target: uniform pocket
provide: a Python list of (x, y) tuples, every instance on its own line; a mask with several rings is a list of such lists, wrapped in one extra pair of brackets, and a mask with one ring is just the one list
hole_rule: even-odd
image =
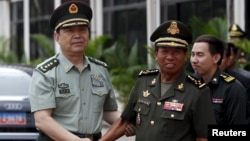
[(148, 105), (141, 103), (137, 103), (135, 107), (134, 106), (134, 111), (135, 111), (140, 114), (143, 115), (148, 115), (150, 109)]
[(103, 106), (106, 99), (106, 97), (108, 94), (108, 89), (105, 87), (93, 87), (92, 90), (92, 96), (91, 100), (92, 98), (91, 102), (93, 107), (93, 112), (102, 112), (103, 110)]
[(166, 135), (167, 136), (174, 136), (178, 134), (176, 131), (182, 131), (185, 125), (186, 127), (186, 124), (190, 124), (184, 121), (185, 119), (185, 114), (184, 112), (180, 112), (174, 111), (166, 110), (162, 112), (161, 117), (162, 123), (161, 121), (162, 125), (161, 123), (162, 134)]
[(74, 89), (67, 89), (71, 92), (67, 93), (56, 93), (55, 99), (56, 101), (56, 107), (55, 112), (57, 111), (61, 113), (71, 113), (75, 112), (73, 108), (69, 105), (72, 105), (72, 103), (76, 103), (76, 101), (78, 98), (78, 96), (76, 96), (73, 90)]

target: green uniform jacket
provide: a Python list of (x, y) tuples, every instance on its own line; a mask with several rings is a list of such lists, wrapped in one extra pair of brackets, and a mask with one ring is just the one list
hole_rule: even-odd
[(131, 93), (129, 101), (122, 115), (122, 119), (131, 121), (136, 122), (136, 141), (194, 141), (196, 137), (207, 137), (208, 131), (208, 125), (215, 124), (215, 118), (213, 113), (211, 100), (210, 97), (210, 91), (208, 87), (203, 83), (201, 83), (192, 77), (190, 76), (186, 76), (184, 70), (179, 77), (161, 98), (161, 85), (160, 74), (158, 70), (149, 70), (147, 71), (141, 72)]

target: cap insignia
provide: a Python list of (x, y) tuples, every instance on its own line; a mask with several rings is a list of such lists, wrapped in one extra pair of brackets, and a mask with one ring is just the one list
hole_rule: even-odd
[(69, 13), (71, 14), (78, 13), (78, 8), (76, 4), (71, 4), (69, 8)]
[(173, 35), (178, 34), (179, 33), (179, 29), (176, 21), (172, 21), (169, 28), (167, 29), (167, 33), (169, 33)]

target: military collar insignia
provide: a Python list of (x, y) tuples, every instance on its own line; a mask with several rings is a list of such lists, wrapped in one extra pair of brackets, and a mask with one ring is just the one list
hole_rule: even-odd
[(172, 21), (169, 28), (167, 29), (167, 33), (170, 33), (172, 35), (179, 34), (179, 29), (176, 21)]
[(184, 84), (183, 83), (179, 83), (181, 84), (178, 84), (178, 89), (181, 90), (184, 88)]
[(72, 14), (78, 13), (78, 8), (76, 4), (71, 4), (69, 7), (69, 13)]
[(150, 94), (148, 90), (144, 91), (143, 90), (143, 95), (144, 97), (148, 97)]
[(156, 82), (156, 78), (154, 78), (151, 82), (152, 85), (155, 85)]
[(218, 79), (217, 78), (214, 78), (213, 77), (212, 82), (217, 83), (218, 81)]

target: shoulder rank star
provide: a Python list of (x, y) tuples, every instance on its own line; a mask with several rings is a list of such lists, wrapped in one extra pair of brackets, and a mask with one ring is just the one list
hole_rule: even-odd
[(144, 91), (143, 90), (143, 95), (144, 97), (148, 97), (150, 94), (148, 91), (148, 90)]

